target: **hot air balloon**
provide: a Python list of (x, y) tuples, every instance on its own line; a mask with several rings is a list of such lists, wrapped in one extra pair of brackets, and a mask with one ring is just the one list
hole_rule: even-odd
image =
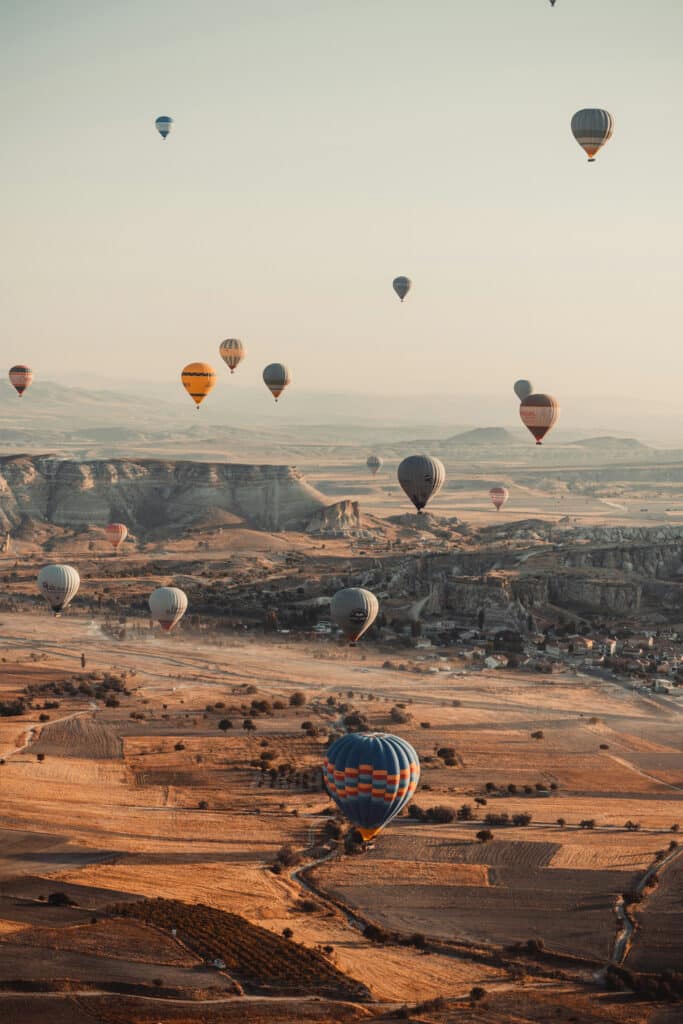
[(491, 499), (497, 511), (499, 511), (507, 502), (509, 498), (509, 491), (503, 486), (494, 486), (489, 492)]
[(612, 136), (614, 127), (614, 118), (607, 110), (596, 109), (583, 109), (574, 114), (571, 123), (571, 130), (576, 140), (588, 155), (589, 162), (594, 162), (596, 155), (599, 151)]
[(402, 303), (408, 294), (412, 287), (412, 283), (411, 279), (405, 276), (398, 276), (393, 281), (393, 288)]
[(291, 374), (289, 369), (283, 364), (277, 363), (267, 365), (263, 372), (263, 379), (266, 385), (273, 395), (276, 401), (285, 389), (291, 382)]
[(216, 382), (216, 374), (214, 370), (209, 364), (201, 362), (195, 362), (187, 365), (183, 370), (181, 376), (182, 384), (195, 402), (198, 410), (200, 404), (213, 388)]
[(402, 488), (420, 513), (432, 497), (440, 491), (445, 481), (445, 470), (441, 460), (425, 455), (413, 455), (403, 460), (398, 467), (398, 480)]
[(402, 809), (411, 799), (419, 783), (420, 769), (418, 754), (406, 740), (390, 734), (374, 733), (367, 734), (353, 733), (341, 737), (328, 749), (323, 768), (323, 778), (329, 794), (348, 820), (357, 827), (366, 842), (372, 840)]
[(537, 446), (541, 444), (544, 437), (557, 421), (560, 413), (560, 407), (558, 401), (552, 396), (545, 394), (532, 394), (522, 401), (520, 408), (520, 416), (522, 421), (536, 439)]
[(187, 611), (188, 603), (187, 595), (181, 589), (173, 587), (162, 587), (154, 590), (149, 597), (149, 605), (153, 618), (158, 622), (164, 631), (170, 632)]
[(371, 472), (375, 477), (383, 465), (383, 460), (376, 455), (372, 455), (367, 458), (366, 465)]
[(165, 140), (172, 130), (174, 123), (174, 118), (167, 116), (160, 116), (156, 118), (155, 125), (163, 140)]
[(105, 533), (107, 540), (111, 543), (115, 550), (124, 542), (128, 535), (128, 529), (123, 523), (110, 523), (105, 529)]
[(68, 565), (58, 564), (53, 564), (42, 568), (37, 577), (38, 588), (56, 615), (66, 608), (77, 594), (80, 584), (80, 578), (76, 569)]
[(219, 345), (219, 350), (221, 357), (229, 368), (231, 375), (244, 358), (246, 354), (246, 349), (242, 342), (238, 339), (226, 339)]
[(17, 391), (19, 397), (21, 398), (25, 390), (29, 387), (33, 380), (33, 373), (29, 366), (18, 364), (10, 368), (8, 376), (11, 383)]
[(374, 623), (379, 611), (379, 603), (375, 595), (368, 590), (361, 588), (347, 588), (336, 592), (331, 601), (330, 610), (332, 619), (342, 631), (347, 639), (354, 645)]
[(515, 394), (516, 394), (520, 401), (522, 401), (533, 393), (533, 385), (529, 380), (521, 379), (515, 382), (514, 387)]

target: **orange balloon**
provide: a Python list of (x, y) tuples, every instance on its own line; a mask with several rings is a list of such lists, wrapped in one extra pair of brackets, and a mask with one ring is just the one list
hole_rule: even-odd
[(22, 364), (12, 366), (9, 372), (9, 380), (16, 390), (20, 398), (33, 381), (33, 373), (30, 367)]
[(124, 542), (128, 534), (128, 529), (124, 524), (118, 523), (111, 523), (106, 527), (105, 532), (108, 541), (111, 543), (115, 550)]
[(520, 406), (520, 416), (524, 424), (536, 439), (536, 444), (540, 445), (544, 437), (559, 419), (560, 411), (559, 402), (552, 396), (545, 394), (532, 394), (523, 400)]
[(216, 382), (216, 374), (214, 370), (209, 364), (202, 362), (195, 362), (187, 365), (183, 370), (181, 376), (182, 383), (188, 393), (192, 397), (198, 408), (201, 403), (214, 387)]

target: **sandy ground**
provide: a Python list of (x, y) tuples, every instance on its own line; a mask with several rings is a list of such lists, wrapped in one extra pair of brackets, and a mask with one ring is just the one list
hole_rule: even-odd
[[(402, 948), (373, 946), (330, 904), (307, 914), (297, 906), (302, 890), (285, 875), (275, 876), (267, 868), (283, 843), (304, 850), (321, 832), (326, 796), (297, 787), (258, 788), (259, 773), (249, 763), (266, 747), (304, 772), (319, 765), (335, 715), (324, 702), (339, 695), (369, 716), (374, 728), (389, 728), (392, 704), (404, 701), (414, 720), (396, 730), (416, 745), (424, 766), (418, 804), (459, 806), (485, 796), (476, 821), (437, 826), (400, 819), (361, 857), (328, 861), (314, 871), (320, 888), (370, 919), (403, 932), (497, 947), (535, 937), (556, 951), (608, 959), (615, 932), (614, 906), (617, 895), (634, 884), (669, 840), (671, 824), (683, 818), (683, 732), (680, 711), (635, 695), (615, 683), (566, 675), (547, 680), (512, 672), (430, 675), (381, 669), (385, 655), (368, 647), (346, 648), (254, 639), (212, 644), (172, 636), (117, 642), (82, 617), (4, 614), (0, 628), (0, 698), (17, 693), (28, 680), (48, 682), (78, 672), (80, 652), (86, 653), (89, 671), (126, 673), (131, 694), (115, 709), (89, 699), (62, 699), (47, 723), (39, 723), (39, 708), (0, 724), (0, 893), (34, 899), (58, 888), (76, 894), (79, 905), (94, 910), (123, 895), (178, 898), (236, 912), (271, 930), (293, 929), (295, 942), (332, 946), (335, 965), (370, 987), (377, 1000), (400, 1001), (464, 994), (473, 986), (502, 980), (501, 970), (475, 961)], [(25, 924), (0, 906), (1, 961), (18, 971)], [(241, 730), (244, 686), (256, 687), (257, 697), (284, 701), (285, 709), (257, 719), (253, 736)], [(474, 837), (486, 812), (532, 813), (528, 828), (494, 829), (494, 842), (481, 845)], [(83, 947), (65, 952), (63, 969), (83, 973)], [(448, 768), (434, 754), (442, 745), (456, 748), (458, 767)], [(667, 936), (681, 931), (681, 913), (668, 905)], [(287, 702), (295, 689), (306, 693), (307, 706), (292, 709)], [(308, 719), (321, 728), (318, 738), (305, 737), (300, 725)], [(224, 735), (217, 727), (227, 714), (236, 728)], [(559, 787), (551, 795), (537, 796), (536, 784)], [(30, 942), (45, 949), (50, 936), (44, 932)], [(624, 831), (628, 819), (640, 823), (640, 832)], [(587, 817), (595, 820), (595, 830), (578, 828)], [(486, 794), (487, 781), (501, 787), (497, 795)], [(157, 967), (136, 965), (141, 978)]]

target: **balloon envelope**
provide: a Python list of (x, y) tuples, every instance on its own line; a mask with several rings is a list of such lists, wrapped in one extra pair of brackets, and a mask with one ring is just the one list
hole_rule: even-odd
[(533, 385), (529, 380), (521, 379), (515, 382), (514, 387), (515, 394), (516, 394), (520, 401), (522, 401), (533, 393)]
[(182, 383), (185, 389), (192, 398), (198, 407), (216, 384), (216, 374), (214, 370), (209, 364), (201, 362), (195, 362), (187, 365), (183, 370), (181, 374)]
[(171, 631), (184, 615), (188, 606), (188, 600), (186, 594), (181, 589), (172, 587), (161, 587), (153, 591), (149, 597), (149, 606), (153, 617), (160, 625), (164, 631)]
[(358, 828), (364, 840), (369, 841), (396, 816), (411, 799), (419, 782), (420, 768), (418, 755), (408, 742), (394, 735), (378, 733), (368, 734), (356, 733), (347, 735), (334, 742), (327, 752), (323, 770), (323, 776), (328, 792), (347, 819)]
[(445, 481), (445, 468), (439, 459), (425, 455), (413, 455), (403, 460), (398, 467), (398, 479), (401, 486), (420, 513), (430, 499), (440, 491)]
[(33, 373), (30, 367), (23, 364), (18, 364), (10, 368), (8, 376), (10, 381), (20, 398), (33, 381)]
[(371, 471), (373, 476), (377, 475), (377, 474), (383, 465), (383, 461), (380, 457), (375, 455), (372, 455), (367, 458), (366, 464), (367, 468)]
[(160, 116), (156, 118), (155, 125), (162, 139), (166, 139), (172, 130), (174, 123), (174, 118), (167, 116)]
[(402, 303), (412, 287), (412, 281), (407, 276), (398, 276), (393, 281), (393, 288), (400, 299)]
[(220, 344), (219, 349), (221, 357), (232, 373), (245, 357), (246, 353), (245, 345), (238, 339), (226, 339)]
[(509, 498), (509, 494), (508, 489), (502, 486), (492, 487), (489, 493), (492, 501), (495, 507), (498, 511), (506, 504)]
[(571, 122), (571, 130), (576, 140), (588, 155), (589, 162), (594, 162), (597, 153), (612, 136), (614, 128), (614, 118), (608, 111), (596, 108), (581, 109), (574, 115)]
[(343, 632), (347, 639), (353, 643), (360, 639), (375, 621), (379, 611), (379, 602), (375, 595), (368, 590), (361, 588), (347, 588), (339, 591), (332, 597), (330, 609), (332, 619)]
[(291, 382), (291, 373), (287, 366), (281, 363), (274, 363), (266, 366), (263, 372), (263, 379), (266, 385), (273, 395), (276, 401), (285, 389)]
[(77, 593), (80, 585), (80, 578), (76, 569), (68, 565), (60, 564), (54, 564), (41, 568), (37, 578), (38, 588), (54, 612), (58, 614), (69, 605)]
[(560, 406), (558, 401), (552, 396), (544, 394), (531, 394), (520, 404), (520, 416), (522, 421), (536, 439), (536, 443), (540, 445), (545, 436), (558, 420), (560, 413)]
[(112, 545), (116, 549), (124, 542), (128, 535), (128, 529), (123, 523), (111, 523), (106, 527), (105, 532), (107, 539)]

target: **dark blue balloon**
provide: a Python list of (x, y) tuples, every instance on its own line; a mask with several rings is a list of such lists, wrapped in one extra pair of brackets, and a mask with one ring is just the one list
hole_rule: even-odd
[(419, 758), (413, 747), (403, 739), (392, 734), (373, 733), (369, 734), (353, 733), (339, 738), (328, 750), (322, 774), (328, 791), (347, 819), (357, 827), (366, 841), (370, 840), (399, 813), (412, 797), (418, 785), (420, 774)]

